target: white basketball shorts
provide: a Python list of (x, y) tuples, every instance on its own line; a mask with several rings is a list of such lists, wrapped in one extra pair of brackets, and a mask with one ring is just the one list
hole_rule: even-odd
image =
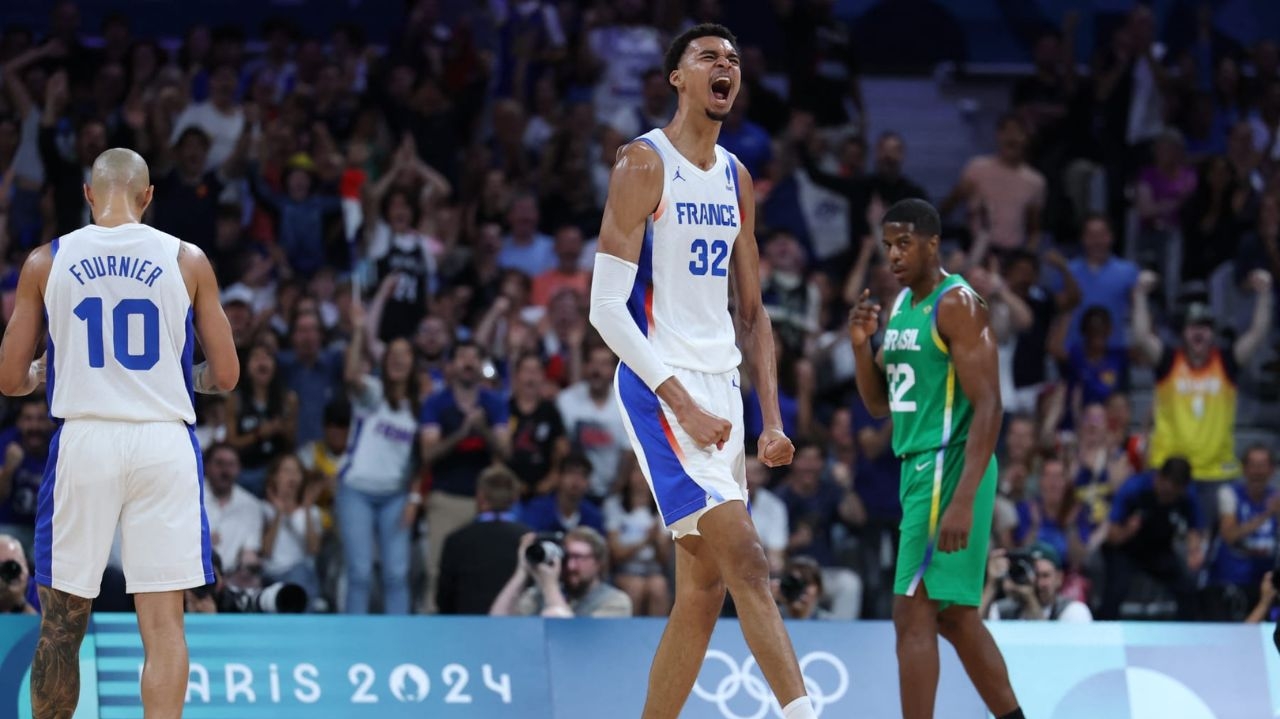
[(194, 431), (181, 422), (140, 423), (87, 419), (66, 420), (52, 435), (49, 458), (38, 496), (35, 547), (36, 582), (84, 598), (96, 598), (118, 525), (121, 531), (121, 556), (128, 593), (171, 591), (205, 585), (214, 581), (209, 530), (203, 504), (203, 463)]
[(724, 502), (747, 499), (742, 398), (737, 369), (715, 375), (674, 367), (675, 375), (697, 403), (706, 411), (729, 420), (732, 425), (731, 436), (722, 449), (698, 446), (679, 424), (672, 410), (625, 364), (620, 363), (615, 380), (615, 388), (621, 408), (622, 417), (640, 466), (649, 484), (666, 527), (677, 537), (698, 534), (697, 522), (707, 510)]

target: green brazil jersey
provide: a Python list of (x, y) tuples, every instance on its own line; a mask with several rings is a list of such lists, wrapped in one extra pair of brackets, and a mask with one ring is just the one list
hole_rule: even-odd
[(889, 406), (893, 424), (892, 449), (900, 457), (934, 451), (954, 445), (962, 446), (967, 437), (973, 413), (972, 404), (960, 389), (948, 348), (937, 328), (937, 304), (947, 292), (961, 288), (973, 292), (968, 283), (958, 275), (946, 275), (929, 296), (915, 302), (910, 289), (902, 291), (895, 302), (886, 330), (883, 346), (884, 369), (887, 376)]

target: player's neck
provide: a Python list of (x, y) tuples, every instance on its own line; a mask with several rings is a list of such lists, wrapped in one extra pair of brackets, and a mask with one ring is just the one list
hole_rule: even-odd
[(912, 293), (912, 298), (914, 302), (918, 302), (931, 295), (948, 275), (940, 268), (933, 268), (925, 272), (923, 276), (909, 287)]
[(118, 194), (112, 193), (105, 196), (95, 203), (94, 224), (103, 227), (116, 227), (122, 225), (140, 222), (141, 213), (136, 210), (129, 198), (122, 193)]
[(685, 107), (681, 105), (670, 124), (662, 130), (677, 151), (696, 166), (703, 170), (710, 170), (715, 164), (717, 160), (715, 149), (722, 123), (713, 120), (705, 116), (697, 116)]

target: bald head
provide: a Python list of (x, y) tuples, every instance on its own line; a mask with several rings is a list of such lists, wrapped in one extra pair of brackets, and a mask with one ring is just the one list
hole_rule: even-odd
[(111, 148), (100, 154), (93, 163), (90, 183), (86, 190), (86, 198), (92, 207), (95, 220), (99, 225), (112, 225), (124, 222), (137, 222), (151, 201), (152, 191), (147, 163), (139, 154), (127, 148)]
[(26, 567), (26, 560), (22, 544), (14, 537), (10, 535), (0, 534), (0, 563), (11, 559), (17, 561), (24, 567)]
[(91, 184), (96, 193), (124, 190), (131, 194), (143, 193), (150, 184), (148, 167), (144, 159), (134, 151), (124, 148), (111, 148), (99, 155), (93, 164)]

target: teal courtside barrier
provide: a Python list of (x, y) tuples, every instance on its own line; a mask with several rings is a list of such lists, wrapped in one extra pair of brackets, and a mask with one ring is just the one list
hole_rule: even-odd
[[(423, 719), (623, 719), (640, 715), (649, 663), (664, 624), (658, 620), (564, 620), (419, 617), (267, 616), (190, 616), (188, 630), (192, 664), (185, 717), (192, 719)], [(1280, 716), (1280, 659), (1271, 640), (1272, 626), (1109, 623), (1074, 625), (1031, 622), (992, 624), (1028, 716), (1045, 719), (1270, 719)], [(810, 692), (822, 717), (899, 718), (892, 626), (884, 622), (814, 623), (789, 624)], [(133, 615), (96, 615), (82, 654), (82, 699), (77, 719), (132, 719), (142, 717), (137, 688), (142, 652)], [(683, 717), (687, 719), (762, 719), (779, 716), (734, 622), (721, 623)], [(38, 629), (35, 617), (0, 616), (0, 719), (29, 716), (28, 669)], [(938, 719), (980, 719), (987, 716), (950, 649), (944, 649)]]

